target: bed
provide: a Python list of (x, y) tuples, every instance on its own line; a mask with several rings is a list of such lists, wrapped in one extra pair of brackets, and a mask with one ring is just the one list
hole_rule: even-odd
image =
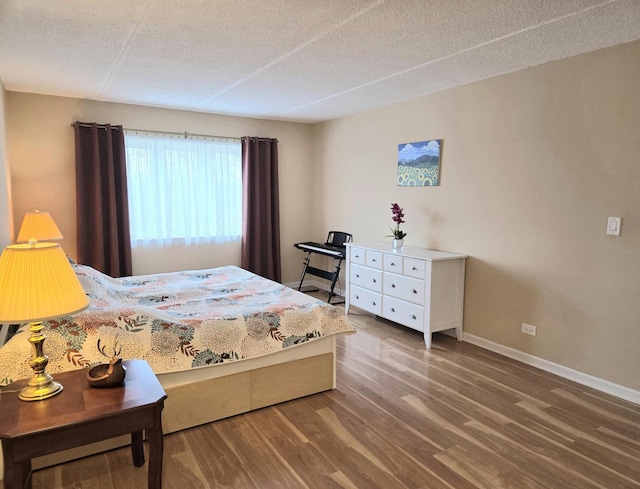
[[(335, 365), (336, 335), (356, 332), (345, 315), (334, 306), (234, 266), (113, 279), (88, 266), (73, 264), (77, 276), (90, 299), (90, 308), (76, 315), (43, 322), (47, 338), (44, 347), (49, 359), (47, 371), (52, 374), (108, 362), (114, 355), (123, 359), (142, 358), (150, 364), (168, 395), (163, 414), (163, 431), (169, 433), (292, 399), (335, 388)], [(0, 386), (32, 375), (29, 360), (32, 354), (28, 328), (22, 327), (0, 350)], [(98, 444), (37, 459), (33, 462), (34, 469), (129, 443), (128, 436)]]

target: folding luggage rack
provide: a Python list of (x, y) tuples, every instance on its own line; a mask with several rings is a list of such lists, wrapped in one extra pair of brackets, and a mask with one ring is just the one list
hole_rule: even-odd
[[(325, 243), (309, 242), (294, 243), (294, 247), (307, 252), (305, 259), (298, 289), (300, 292), (306, 273), (323, 278), (331, 282), (327, 303), (331, 303), (331, 298), (336, 295), (334, 289), (339, 276), (342, 261), (346, 258), (346, 249), (345, 244), (352, 242), (352, 235), (348, 233), (337, 231), (330, 231), (328, 235)], [(333, 271), (329, 271), (310, 266), (310, 255), (314, 253), (334, 258), (337, 262)], [(344, 301), (332, 303), (339, 304)]]

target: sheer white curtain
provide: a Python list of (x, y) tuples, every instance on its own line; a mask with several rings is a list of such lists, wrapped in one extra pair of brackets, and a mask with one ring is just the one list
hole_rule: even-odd
[(132, 247), (206, 244), (240, 239), (242, 224), (242, 197), (241, 146), (239, 141), (197, 136), (172, 135), (134, 131), (125, 131), (129, 209)]

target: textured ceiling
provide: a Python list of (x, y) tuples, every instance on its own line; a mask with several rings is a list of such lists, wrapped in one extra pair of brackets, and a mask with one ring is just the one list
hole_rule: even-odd
[(309, 122), (332, 119), (550, 61), (640, 38), (640, 0), (210, 0), (0, 0), (0, 79), (9, 90), (229, 114)]

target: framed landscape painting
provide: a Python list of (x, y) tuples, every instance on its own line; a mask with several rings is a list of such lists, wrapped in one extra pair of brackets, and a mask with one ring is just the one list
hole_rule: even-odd
[(440, 159), (442, 140), (428, 140), (426, 141), (398, 144), (398, 159), (397, 182), (398, 186), (439, 186)]

